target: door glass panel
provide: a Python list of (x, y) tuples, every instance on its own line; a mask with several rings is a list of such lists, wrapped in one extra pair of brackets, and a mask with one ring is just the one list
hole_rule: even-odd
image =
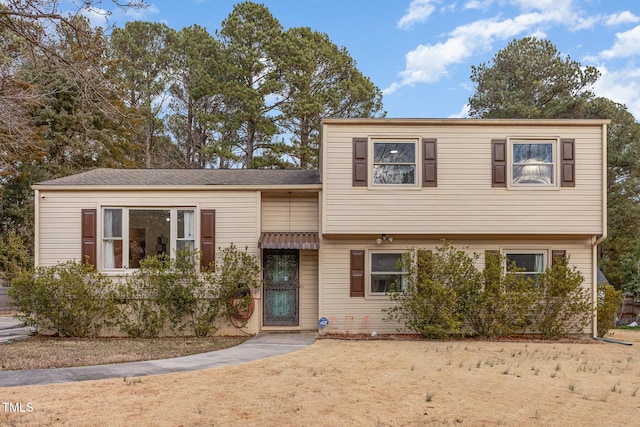
[(298, 251), (275, 251), (265, 250), (264, 259), (264, 273), (265, 279), (264, 290), (265, 294), (264, 303), (264, 325), (269, 326), (293, 326), (298, 325)]

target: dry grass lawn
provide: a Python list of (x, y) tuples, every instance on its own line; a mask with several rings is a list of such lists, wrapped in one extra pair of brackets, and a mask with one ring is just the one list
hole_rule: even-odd
[(43, 369), (118, 363), (161, 359), (178, 357), (208, 352), (235, 346), (245, 341), (248, 337), (161, 338), (155, 339), (109, 338), (54, 338), (43, 336), (38, 336), (25, 340), (18, 340), (10, 344), (0, 344), (0, 371), (7, 370)]
[(0, 407), (0, 425), (101, 426), (230, 426), (404, 426), (449, 425), (490, 426), (499, 425), (568, 426), (637, 425), (640, 412), (640, 331), (615, 331), (613, 338), (631, 342), (633, 346), (597, 342), (569, 343), (455, 341), (357, 341), (322, 339), (308, 347), (290, 354), (233, 366), (188, 373), (54, 385), (0, 388), (0, 402), (30, 404), (32, 412), (10, 413)]

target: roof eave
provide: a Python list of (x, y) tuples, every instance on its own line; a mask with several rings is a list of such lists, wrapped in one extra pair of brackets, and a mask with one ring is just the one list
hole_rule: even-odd
[(552, 125), (556, 126), (593, 125), (599, 126), (610, 123), (610, 119), (491, 119), (469, 118), (324, 118), (322, 124), (341, 125), (351, 125), (355, 124), (366, 125), (450, 125), (486, 126), (507, 125)]
[(251, 191), (284, 190), (288, 191), (305, 190), (322, 190), (322, 184), (318, 183), (316, 184), (300, 184), (260, 185), (200, 185), (196, 186), (190, 185), (85, 185), (50, 185), (36, 184), (31, 187), (34, 190), (47, 191), (213, 191)]

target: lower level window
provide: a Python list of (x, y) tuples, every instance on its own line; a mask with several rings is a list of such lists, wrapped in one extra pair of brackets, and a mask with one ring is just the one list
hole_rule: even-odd
[(543, 272), (545, 268), (545, 254), (542, 252), (506, 252), (507, 268), (512, 270), (516, 270), (516, 274), (522, 274), (529, 278), (535, 283), (539, 274)]
[(174, 255), (176, 249), (195, 248), (195, 209), (165, 208), (104, 208), (103, 213), (103, 232), (102, 239), (103, 261), (103, 269), (138, 268), (141, 261), (148, 257), (163, 254)]
[(404, 289), (404, 284), (406, 272), (402, 269), (402, 253), (380, 253), (376, 252), (371, 254), (371, 268), (370, 285), (372, 294), (384, 294), (388, 292), (398, 291)]

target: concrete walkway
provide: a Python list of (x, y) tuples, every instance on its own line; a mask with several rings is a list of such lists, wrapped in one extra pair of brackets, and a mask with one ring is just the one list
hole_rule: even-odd
[(30, 335), (30, 328), (24, 327), (20, 321), (16, 318), (12, 316), (0, 316), (0, 343), (26, 338)]
[[(273, 333), (269, 334), (260, 334), (237, 346), (221, 350), (200, 354), (168, 359), (95, 366), (49, 369), (13, 371), (0, 371), (0, 387), (61, 383), (112, 378), (124, 378), (199, 370), (242, 363), (250, 361), (289, 353), (308, 346), (314, 342), (317, 337), (316, 333)], [(5, 326), (10, 322), (0, 320), (0, 327)]]

